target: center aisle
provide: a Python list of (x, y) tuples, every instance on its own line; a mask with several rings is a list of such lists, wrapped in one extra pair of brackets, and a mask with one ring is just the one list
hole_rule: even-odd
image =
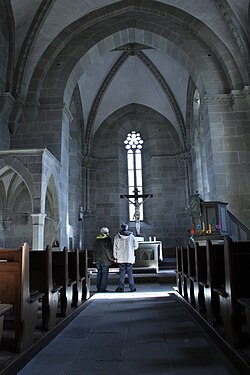
[(17, 375), (141, 375), (156, 375), (160, 374), (185, 375), (211, 375), (240, 374), (194, 317), (183, 301), (175, 292), (172, 286), (162, 285), (156, 284), (137, 284), (137, 292), (133, 293), (129, 292), (119, 293), (112, 292), (95, 294), (88, 302), (85, 309), (56, 337), (21, 370)]

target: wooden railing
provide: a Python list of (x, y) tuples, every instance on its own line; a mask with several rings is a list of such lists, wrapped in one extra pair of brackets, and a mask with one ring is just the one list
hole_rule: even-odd
[(227, 211), (228, 215), (228, 229), (230, 237), (235, 241), (243, 241), (250, 240), (250, 229), (243, 224), (239, 219), (234, 216), (231, 212)]

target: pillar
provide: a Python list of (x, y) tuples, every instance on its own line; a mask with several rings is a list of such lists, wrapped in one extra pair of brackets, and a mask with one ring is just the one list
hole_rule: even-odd
[(32, 219), (33, 231), (32, 249), (35, 250), (44, 250), (44, 229), (45, 217), (48, 215), (41, 213), (37, 213), (39, 214), (31, 214)]

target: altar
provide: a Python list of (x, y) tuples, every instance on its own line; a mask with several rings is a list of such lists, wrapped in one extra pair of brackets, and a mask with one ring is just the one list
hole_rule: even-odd
[(163, 260), (162, 251), (162, 242), (160, 241), (138, 241), (139, 247), (135, 251), (135, 256), (136, 258), (134, 266), (139, 268), (141, 267), (150, 268), (154, 268), (158, 273), (158, 262), (159, 260)]

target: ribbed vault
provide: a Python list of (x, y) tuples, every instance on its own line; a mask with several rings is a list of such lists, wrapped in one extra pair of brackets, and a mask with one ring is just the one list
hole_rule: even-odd
[[(66, 83), (58, 97), (63, 97), (65, 102), (71, 96), (74, 86), (87, 67), (93, 60), (101, 57), (103, 53), (127, 43), (142, 43), (161, 50), (167, 55), (174, 55), (179, 63), (184, 64), (197, 85), (202, 86), (199, 80), (205, 84), (203, 89), (207, 92), (215, 91), (223, 93), (241, 87), (243, 82), (233, 58), (226, 47), (204, 24), (182, 11), (168, 5), (157, 8), (154, 3), (154, 8), (137, 6), (130, 1), (123, 2), (119, 10), (118, 5), (105, 8), (106, 12), (94, 12), (66, 28), (52, 43), (44, 54), (37, 68), (37, 72), (43, 70), (43, 75), (40, 80), (34, 81), (32, 85), (32, 92), (36, 91), (40, 92), (39, 85), (43, 85), (42, 98), (46, 92), (49, 85), (53, 97), (58, 95), (58, 91), (53, 96), (53, 86), (51, 82), (52, 76), (48, 73), (53, 71), (53, 80), (55, 84), (59, 80)], [(211, 70), (215, 73), (212, 83), (209, 74)], [(34, 77), (38, 76), (35, 71)]]

